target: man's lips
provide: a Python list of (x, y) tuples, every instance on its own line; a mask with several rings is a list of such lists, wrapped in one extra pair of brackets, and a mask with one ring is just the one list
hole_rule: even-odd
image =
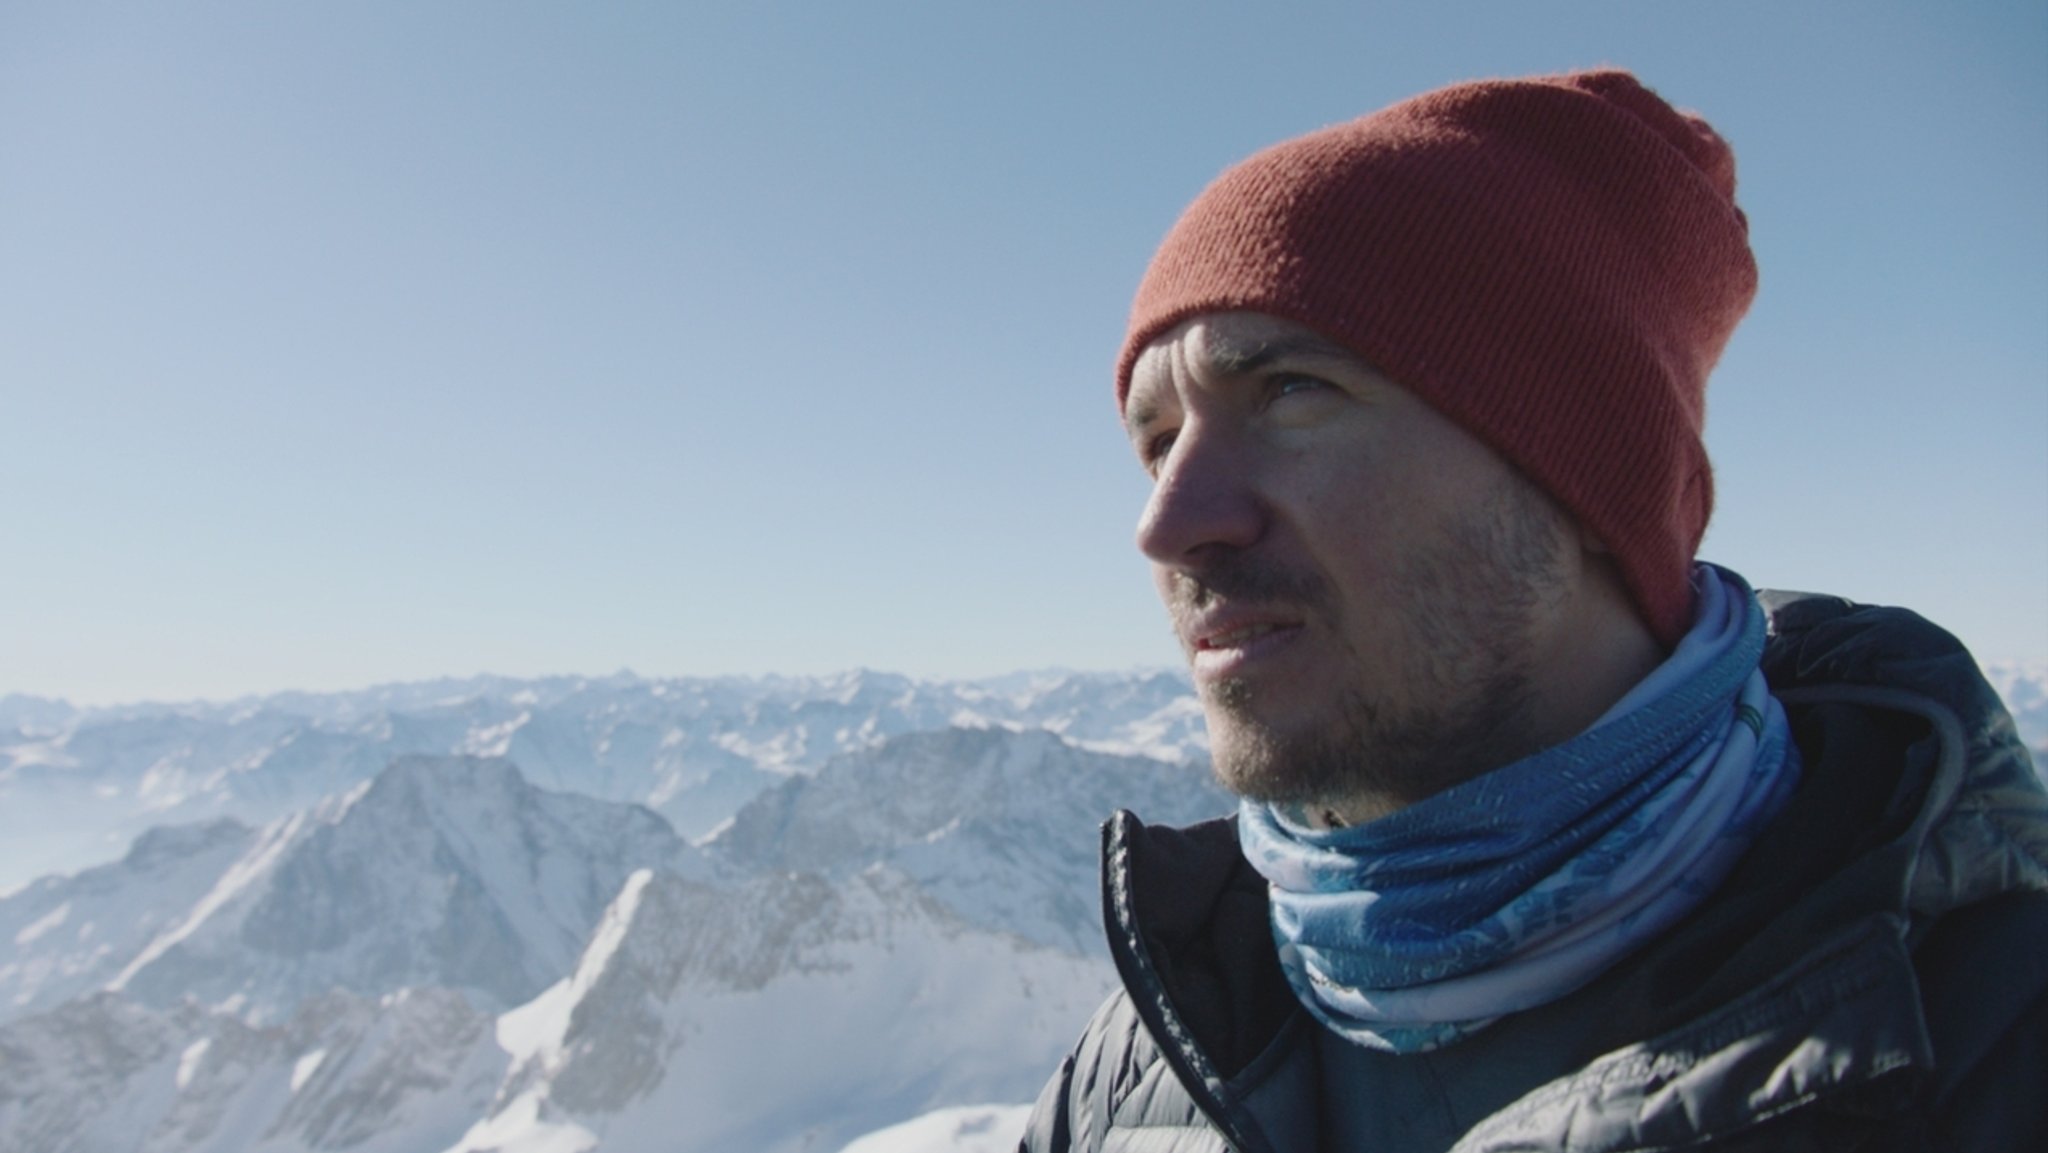
[(1199, 675), (1239, 675), (1253, 662), (1283, 647), (1298, 634), (1302, 626), (1301, 617), (1292, 614), (1270, 611), (1224, 610), (1205, 613), (1189, 623), (1191, 662)]

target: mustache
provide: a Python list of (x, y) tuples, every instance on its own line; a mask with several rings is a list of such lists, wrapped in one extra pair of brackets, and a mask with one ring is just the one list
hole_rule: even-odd
[(1174, 570), (1169, 583), (1169, 607), (1177, 620), (1203, 609), (1219, 599), (1250, 604), (1286, 604), (1306, 609), (1322, 609), (1330, 602), (1328, 581), (1312, 570), (1293, 569), (1258, 560), (1240, 551), (1212, 557), (1197, 568)]

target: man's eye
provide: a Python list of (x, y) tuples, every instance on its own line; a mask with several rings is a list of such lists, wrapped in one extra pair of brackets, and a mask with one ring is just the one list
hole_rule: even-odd
[(1287, 374), (1272, 378), (1269, 386), (1272, 395), (1275, 399), (1297, 393), (1328, 388), (1328, 383), (1316, 377), (1297, 374)]
[(1141, 463), (1148, 472), (1156, 473), (1159, 466), (1171, 449), (1175, 438), (1175, 430), (1169, 430), (1153, 434), (1141, 443), (1139, 453)]

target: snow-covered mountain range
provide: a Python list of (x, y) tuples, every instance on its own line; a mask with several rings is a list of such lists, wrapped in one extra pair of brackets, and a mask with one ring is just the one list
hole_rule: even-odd
[[(1118, 806), (1177, 822), (1224, 812), (1230, 803), (1209, 779), (1187, 685), (1173, 676), (1038, 677), (944, 686), (862, 674), (810, 682), (474, 682), (469, 700), (411, 686), (351, 697), (77, 714), (14, 702), (7, 789), (106, 804), (96, 838), (156, 810), (206, 819), (145, 830), (119, 859), (41, 877), (0, 898), (0, 1148), (25, 1151), (381, 1150), (830, 1150), (924, 1114), (987, 1135), (961, 1105), (1029, 1101), (1110, 984), (1097, 929), (1096, 828)], [(647, 802), (698, 762), (662, 748), (739, 756), (752, 793), (657, 809)], [(149, 810), (149, 785), (173, 777), (192, 787), (178, 803)], [(314, 781), (329, 790), (311, 803), (288, 806)], [(379, 753), (396, 753), (385, 767), (350, 776)], [(545, 764), (546, 782), (529, 778), (523, 755)]]
[(634, 676), (521, 680), (489, 677), (398, 685), (337, 694), (288, 693), (224, 703), (125, 706), (80, 710), (60, 702), (20, 696), (0, 697), (0, 891), (52, 870), (73, 870), (110, 860), (150, 827), (223, 818), (259, 826), (357, 786), (397, 758), (415, 754), (505, 756), (539, 787), (646, 805), (687, 838), (702, 836), (767, 785), (816, 770), (837, 754), (868, 748), (892, 736), (955, 727), (1044, 728), (1084, 748), (1186, 762), (1205, 756), (1205, 735), (1186, 679), (1175, 674), (1030, 673), (977, 681), (932, 681), (862, 670), (830, 677), (648, 680)]
[[(805, 680), (481, 679), (207, 705), (84, 709), (19, 697), (0, 699), (0, 829), (20, 881), (0, 898), (0, 1149), (53, 1153), (751, 1151), (774, 1153), (998, 1148), (1113, 979), (1099, 939), (1097, 825), (1117, 807), (1163, 822), (1193, 821), (1230, 807), (1208, 776), (1198, 707), (1174, 674), (1035, 674), (975, 682), (928, 682), (867, 672)], [(2048, 764), (2048, 665), (1988, 667), (2041, 761)]]

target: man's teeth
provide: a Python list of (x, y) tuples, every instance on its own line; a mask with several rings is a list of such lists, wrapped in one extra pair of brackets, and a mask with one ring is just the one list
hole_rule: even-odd
[(1261, 636), (1279, 629), (1279, 624), (1259, 623), (1245, 626), (1214, 635), (1209, 639), (1207, 648), (1229, 648), (1240, 647)]

